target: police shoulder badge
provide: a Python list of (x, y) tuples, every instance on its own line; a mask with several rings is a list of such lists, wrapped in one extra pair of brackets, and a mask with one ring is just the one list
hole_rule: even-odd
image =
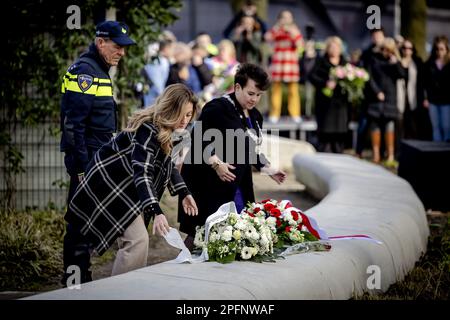
[(92, 85), (94, 80), (92, 76), (85, 74), (79, 74), (77, 78), (78, 85), (82, 92), (86, 92)]

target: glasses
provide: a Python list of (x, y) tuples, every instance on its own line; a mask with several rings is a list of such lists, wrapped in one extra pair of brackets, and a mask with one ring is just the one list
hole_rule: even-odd
[(405, 46), (401, 48), (404, 50), (413, 50), (413, 47), (407, 47)]
[(437, 51), (446, 51), (446, 48), (444, 47), (437, 47)]

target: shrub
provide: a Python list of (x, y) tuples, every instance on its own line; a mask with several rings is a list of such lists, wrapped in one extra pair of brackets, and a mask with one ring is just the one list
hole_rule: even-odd
[(44, 282), (62, 271), (62, 261), (61, 257), (63, 236), (64, 232), (64, 224), (63, 215), (59, 212), (51, 211), (39, 211), (4, 213), (0, 214), (1, 223), (0, 228), (0, 289), (7, 290), (30, 289), (38, 282)]

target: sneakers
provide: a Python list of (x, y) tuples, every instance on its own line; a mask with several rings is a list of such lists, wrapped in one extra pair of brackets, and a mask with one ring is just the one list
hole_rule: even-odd
[(268, 121), (273, 124), (278, 123), (279, 119), (278, 117), (270, 116), (269, 115)]
[(399, 165), (398, 161), (394, 160), (386, 160), (382, 162), (382, 165), (388, 168), (393, 169), (398, 169), (398, 165)]
[[(269, 116), (268, 120), (270, 124), (275, 124), (279, 122), (279, 117), (271, 116)], [(296, 117), (291, 117), (292, 121), (296, 123), (297, 123), (297, 124), (302, 122), (302, 117), (298, 116), (294, 116)]]
[(301, 123), (302, 122), (302, 118), (300, 116), (296, 116), (291, 118), (295, 123)]

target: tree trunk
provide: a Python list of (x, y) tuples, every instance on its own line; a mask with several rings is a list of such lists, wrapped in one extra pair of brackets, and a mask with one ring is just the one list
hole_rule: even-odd
[(426, 38), (427, 5), (425, 0), (408, 0), (410, 1), (402, 0), (401, 3), (401, 34), (406, 38), (410, 39), (417, 49), (417, 53), (422, 59), (426, 59), (426, 52), (425, 48)]

